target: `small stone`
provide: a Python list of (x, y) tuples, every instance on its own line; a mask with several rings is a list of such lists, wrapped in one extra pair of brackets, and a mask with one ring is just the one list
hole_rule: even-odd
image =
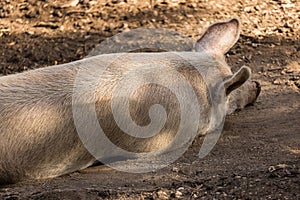
[(16, 22), (22, 24), (23, 22), (24, 21), (20, 18), (19, 18), (15, 20)]
[(250, 13), (251, 11), (251, 7), (245, 7), (244, 10), (244, 12)]
[(176, 190), (179, 191), (184, 190), (184, 187), (180, 187)]
[(274, 85), (281, 85), (285, 82), (280, 78), (276, 78), (273, 82)]
[(31, 10), (29, 11), (25, 14), (26, 19), (27, 18), (36, 18), (39, 13), (40, 12), (33, 10)]
[(300, 72), (300, 64), (297, 62), (293, 62), (291, 63), (286, 67), (285, 72), (288, 73), (295, 73)]
[(287, 80), (285, 84), (289, 86), (290, 86), (294, 85), (293, 81), (288, 80), (288, 82)]
[(173, 166), (172, 171), (178, 173), (179, 171), (180, 170), (176, 167), (174, 167)]
[(187, 6), (190, 8), (196, 8), (197, 6), (197, 4), (196, 3), (192, 3)]
[(169, 199), (169, 198), (166, 192), (160, 190), (160, 191), (157, 192), (157, 195), (159, 199)]
[(264, 34), (260, 31), (256, 29), (255, 28), (252, 32), (256, 35), (262, 35)]
[(34, 31), (26, 31), (25, 33), (29, 35), (34, 35), (35, 34)]
[(299, 89), (300, 87), (300, 80), (296, 81), (294, 83)]
[(181, 192), (177, 190), (175, 193), (175, 198), (179, 198), (183, 195), (182, 192)]

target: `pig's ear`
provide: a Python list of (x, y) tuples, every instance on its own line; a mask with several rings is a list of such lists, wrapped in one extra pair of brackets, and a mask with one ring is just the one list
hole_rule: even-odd
[(216, 23), (208, 27), (196, 44), (196, 51), (200, 52), (201, 51), (205, 51), (211, 54), (212, 55), (216, 55), (225, 54), (237, 41), (239, 37), (240, 33), (240, 24), (238, 19), (237, 18), (233, 18), (233, 19), (227, 21), (221, 22)]
[(240, 68), (239, 71), (234, 74), (228, 79), (223, 82), (226, 93), (226, 95), (229, 95), (232, 91), (236, 89), (246, 82), (250, 77), (251, 75), (251, 71), (249, 67), (244, 66)]

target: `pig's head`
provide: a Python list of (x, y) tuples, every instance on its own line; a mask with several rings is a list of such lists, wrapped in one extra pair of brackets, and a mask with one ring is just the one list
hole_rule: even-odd
[[(216, 23), (212, 25), (205, 31), (201, 37), (196, 43), (196, 51), (204, 53), (219, 63), (217, 67), (219, 72), (223, 78), (223, 84), (226, 94), (226, 113), (229, 114), (235, 111), (255, 102), (260, 92), (260, 86), (258, 82), (252, 81), (250, 80), (251, 72), (250, 68), (244, 66), (240, 68), (237, 72), (233, 74), (230, 67), (226, 63), (224, 54), (236, 43), (239, 37), (240, 31), (240, 24), (238, 20), (234, 18), (228, 21), (220, 22)], [(214, 78), (215, 74), (210, 74), (209, 78), (210, 77)]]

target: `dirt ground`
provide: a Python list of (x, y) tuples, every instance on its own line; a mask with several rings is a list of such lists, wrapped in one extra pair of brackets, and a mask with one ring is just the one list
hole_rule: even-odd
[(213, 21), (239, 16), (243, 26), (238, 43), (225, 55), (234, 71), (243, 65), (249, 66), (253, 72), (253, 78), (261, 83), (262, 91), (256, 104), (227, 117), (222, 136), (211, 153), (202, 160), (197, 157), (197, 144), (201, 144), (201, 139), (181, 158), (170, 166), (155, 172), (143, 174), (130, 174), (116, 171), (105, 166), (98, 166), (53, 179), (37, 181), (27, 181), (12, 185), (0, 186), (0, 199), (117, 199), (196, 199), (300, 199), (300, 3), (292, 0), (275, 0), (266, 2), (245, 0), (221, 1), (187, 1), (138, 1), (124, 0), (97, 1), (85, 0), (62, 1), (34, 0), (0, 0), (0, 73), (4, 75), (76, 60), (86, 57), (94, 47), (106, 38), (120, 32), (140, 27), (160, 27), (175, 30), (194, 39), (198, 38), (204, 28)]

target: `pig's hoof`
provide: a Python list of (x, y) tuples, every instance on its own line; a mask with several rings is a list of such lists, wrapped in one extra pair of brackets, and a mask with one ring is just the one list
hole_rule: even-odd
[[(261, 91), (261, 87), (260, 83), (256, 81), (252, 81), (252, 83), (255, 83), (255, 86), (253, 85), (253, 89), (252, 91), (256, 93), (252, 93), (251, 98), (250, 96), (251, 100), (250, 99), (248, 105), (247, 103), (245, 107), (252, 106), (253, 106), (257, 99)], [(255, 94), (255, 98), (254, 96)], [(254, 88), (255, 87), (255, 90)]]
[(257, 91), (256, 92), (256, 100), (259, 95), (261, 91), (261, 86), (259, 82), (255, 81), (254, 81), (256, 84)]

